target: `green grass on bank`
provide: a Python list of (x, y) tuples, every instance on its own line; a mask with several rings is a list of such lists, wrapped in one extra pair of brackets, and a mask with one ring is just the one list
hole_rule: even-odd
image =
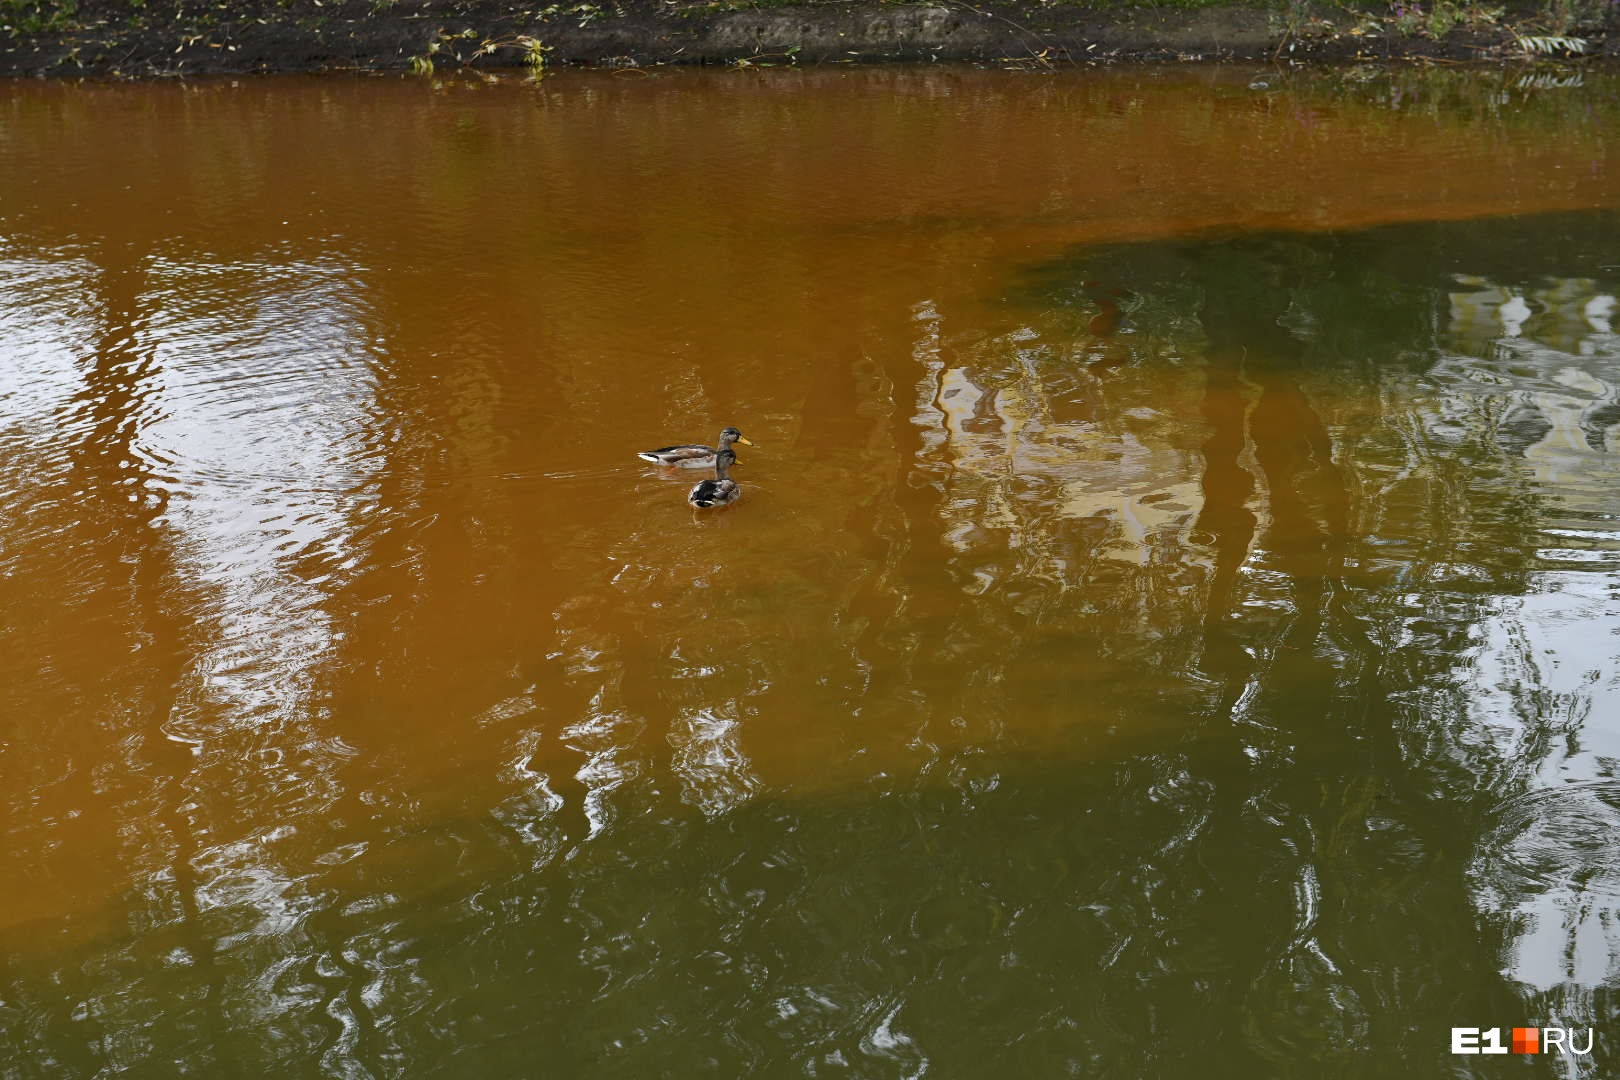
[[(1303, 28), (1313, 21), (1346, 27), (1358, 26), (1412, 36), (1441, 37), (1455, 28), (1486, 30), (1510, 27), (1527, 33), (1566, 34), (1604, 27), (1607, 20), (1620, 18), (1620, 0), (1521, 0), (1510, 7), (1487, 0), (1340, 0), (1039, 0), (1045, 5), (1113, 10), (1196, 10), (1229, 7), (1256, 8), (1276, 12), (1284, 25)], [(823, 4), (845, 4), (849, 0), (674, 0), (680, 13), (689, 15), (706, 12), (819, 6)], [(992, 9), (1009, 5), (1017, 0), (872, 0), (877, 3), (963, 4)]]
[[(1486, 30), (1511, 27), (1517, 35), (1569, 36), (1620, 22), (1620, 0), (1528, 0), (1509, 9), (1486, 0), (1259, 0), (1043, 0), (1050, 4), (1114, 10), (1183, 10), (1234, 7), (1264, 8), (1275, 12), (1280, 27), (1294, 33), (1308, 33), (1313, 26), (1439, 38), (1455, 29)], [(214, 25), (234, 17), (264, 19), (283, 12), (287, 19), (325, 18), (343, 0), (268, 0), (247, 4), (204, 0), (0, 0), (0, 31), (14, 36), (83, 30), (90, 24), (114, 31), (121, 23), (133, 29), (159, 20)], [(816, 6), (833, 0), (676, 0), (675, 10), (686, 15), (749, 9)], [(525, 10), (514, 4), (506, 14), (546, 21), (561, 11), (570, 16), (589, 9), (591, 17), (612, 18), (617, 5), (610, 0), (599, 4), (538, 6)], [(390, 11), (398, 0), (368, 0), (365, 8), (376, 15)], [(966, 0), (873, 0), (878, 3), (962, 3)], [(465, 17), (464, 5), (446, 5), (444, 17)], [(976, 6), (1003, 7), (1008, 0), (972, 0)]]
[(36, 33), (54, 30), (74, 29), (77, 24), (77, 0), (0, 0), (0, 24), (15, 33)]

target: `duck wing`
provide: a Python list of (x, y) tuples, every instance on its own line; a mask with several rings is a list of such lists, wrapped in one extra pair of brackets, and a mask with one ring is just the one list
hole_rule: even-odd
[(712, 464), (717, 451), (710, 447), (694, 444), (685, 444), (665, 447), (638, 453), (636, 457), (650, 462), (667, 465), (700, 464)]
[(732, 502), (738, 497), (740, 490), (736, 482), (728, 479), (707, 479), (696, 485), (689, 494), (688, 501), (692, 506), (699, 508), (707, 508)]

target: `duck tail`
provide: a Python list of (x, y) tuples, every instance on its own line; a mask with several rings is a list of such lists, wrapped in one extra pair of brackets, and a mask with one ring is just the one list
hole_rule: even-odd
[(654, 453), (650, 452), (639, 452), (636, 456), (640, 459), (653, 463), (658, 464), (662, 463), (661, 459)]

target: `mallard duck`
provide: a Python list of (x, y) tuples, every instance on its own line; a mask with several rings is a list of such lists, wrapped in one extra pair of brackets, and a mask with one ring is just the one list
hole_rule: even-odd
[(735, 441), (747, 445), (753, 445), (736, 427), (727, 427), (720, 434), (718, 448), (697, 444), (671, 446), (638, 453), (639, 458), (657, 464), (679, 468), (714, 468), (716, 461), (716, 455), (720, 449), (728, 449)]
[(741, 487), (726, 475), (728, 469), (737, 459), (729, 445), (723, 445), (715, 457), (715, 477), (698, 483), (688, 495), (688, 503), (695, 508), (709, 508), (728, 505), (740, 499)]

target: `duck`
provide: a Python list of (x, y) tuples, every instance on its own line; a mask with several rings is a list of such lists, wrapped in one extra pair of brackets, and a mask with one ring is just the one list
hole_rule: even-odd
[(715, 455), (715, 477), (698, 483), (689, 493), (687, 501), (693, 508), (702, 509), (729, 505), (737, 501), (741, 494), (740, 485), (726, 475), (729, 468), (736, 460), (736, 456), (727, 443)]
[(718, 448), (699, 444), (676, 445), (638, 453), (636, 457), (649, 462), (675, 468), (715, 468), (717, 453), (738, 442), (751, 446), (755, 445), (735, 427), (728, 426), (720, 432)]

